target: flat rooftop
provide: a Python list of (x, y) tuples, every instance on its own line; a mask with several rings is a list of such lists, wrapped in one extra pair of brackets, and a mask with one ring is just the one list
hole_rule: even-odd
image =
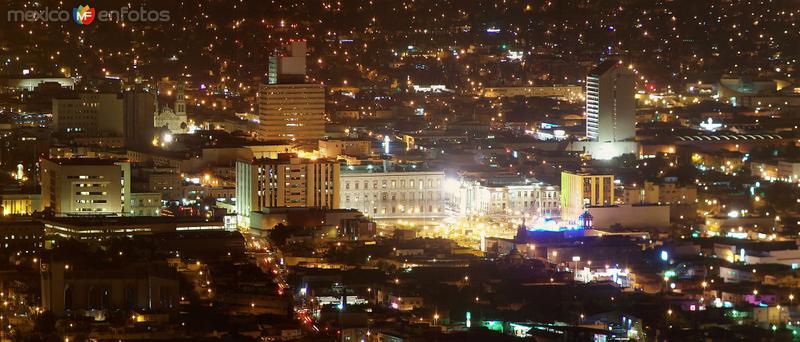
[(127, 159), (105, 158), (49, 158), (45, 159), (59, 165), (72, 166), (98, 166), (96, 165), (107, 166), (114, 165), (120, 162), (127, 162)]

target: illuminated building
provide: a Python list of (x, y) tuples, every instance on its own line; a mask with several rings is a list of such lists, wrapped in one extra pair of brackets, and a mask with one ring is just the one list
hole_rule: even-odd
[(552, 218), (561, 216), (560, 189), (558, 186), (546, 185), (541, 185), (537, 187), (534, 198), (534, 205), (533, 205), (535, 212), (538, 217), (543, 217)]
[(606, 206), (614, 203), (614, 179), (613, 175), (596, 175), (584, 173), (561, 172), (561, 215), (564, 220), (576, 220), (580, 215), (584, 213), (586, 207), (591, 206)]
[(606, 142), (613, 142), (635, 140), (635, 76), (632, 70), (622, 65), (619, 61), (611, 59), (604, 62), (595, 67), (588, 75), (586, 89), (586, 122), (587, 136), (591, 141)]
[(631, 287), (631, 275), (627, 269), (621, 269), (617, 267), (589, 266), (585, 266), (576, 270), (575, 275), (575, 280), (583, 283), (598, 282), (610, 282), (617, 286), (624, 288)]
[(126, 161), (107, 159), (75, 158), (77, 159), (44, 159), (42, 163), (41, 184), (41, 199), (43, 208), (50, 208), (57, 215), (121, 215), (127, 212), (126, 207), (130, 192), (130, 164)]
[(188, 132), (188, 121), (186, 109), (186, 104), (184, 92), (184, 88), (182, 84), (178, 84), (176, 88), (176, 93), (175, 97), (174, 108), (164, 107), (154, 118), (154, 127), (159, 128), (166, 128), (171, 133), (175, 134)]
[(561, 206), (559, 200), (559, 190), (557, 186), (552, 186), (530, 179), (496, 177), (491, 179), (463, 179), (459, 181), (453, 180), (448, 182), (447, 190), (448, 200), (448, 209), (459, 215), (473, 215), (477, 214), (498, 215), (505, 215), (509, 217), (520, 218), (535, 216), (540, 217), (558, 217), (561, 213)]
[(207, 220), (203, 217), (191, 216), (168, 217), (164, 216), (112, 217), (72, 217), (56, 217), (43, 220), (45, 231), (48, 235), (57, 235), (61, 237), (86, 240), (97, 239), (106, 239), (116, 237), (148, 236), (156, 234), (222, 231), (228, 230), (223, 221)]
[(374, 172), (341, 172), (341, 189), (340, 202), (344, 208), (350, 208), (357, 209), (363, 213), (376, 219), (391, 218), (444, 218), (444, 171), (415, 171), (401, 172), (395, 171), (383, 172), (379, 170)]
[(274, 84), (297, 83), (304, 83), (306, 74), (306, 62), (307, 44), (305, 40), (291, 40), (284, 46), (283, 51), (276, 51), (269, 59), (268, 84)]
[(714, 170), (729, 174), (739, 172), (744, 166), (748, 158), (748, 155), (743, 153), (729, 151), (705, 152), (699, 151), (693, 153), (691, 157), (692, 163), (699, 169), (703, 171), (708, 170)]
[(13, 254), (17, 253), (24, 254), (34, 254), (40, 250), (43, 244), (43, 240), (45, 236), (44, 231), (44, 227), (42, 223), (37, 221), (5, 220), (0, 223), (0, 246), (6, 253)]
[(142, 187), (136, 191), (149, 192), (159, 192), (162, 196), (161, 200), (172, 201), (179, 201), (182, 197), (183, 180), (177, 170), (177, 168), (149, 168), (142, 172), (140, 168), (138, 171), (141, 173), (142, 183)]
[(511, 97), (519, 96), (530, 97), (545, 97), (554, 98), (566, 101), (575, 102), (582, 100), (584, 97), (584, 89), (580, 86), (524, 86), (520, 87), (488, 87), (483, 89), (481, 95), (488, 98)]
[(7, 193), (3, 194), (0, 194), (0, 208), (2, 209), (0, 213), (4, 216), (9, 215), (29, 215), (36, 211), (41, 211), (41, 195), (37, 193), (36, 194), (24, 193)]
[(340, 185), (340, 167), (337, 161), (325, 159), (305, 159), (291, 153), (279, 154), (277, 159), (256, 159), (248, 161), (237, 161), (236, 166), (236, 208), (240, 225), (249, 226), (250, 211), (259, 211), (263, 208), (284, 207), (315, 207), (336, 209), (340, 207), (339, 197)]
[(130, 200), (129, 211), (128, 215), (133, 216), (160, 216), (161, 210), (161, 204), (162, 194), (159, 192), (153, 192), (151, 193), (131, 193)]
[(648, 203), (653, 204), (657, 203), (670, 204), (678, 204), (695, 203), (697, 196), (697, 186), (680, 186), (673, 182), (666, 182), (662, 184), (657, 184), (653, 182), (646, 181), (642, 187), (625, 188), (622, 192), (622, 202), (628, 204), (633, 204)]
[(368, 157), (371, 153), (371, 140), (349, 139), (327, 139), (319, 141), (319, 150), (322, 157), (329, 158), (335, 158), (341, 155), (356, 157)]
[(271, 84), (269, 85), (261, 85), (258, 95), (260, 130), (259, 137), (266, 140), (316, 140), (322, 138), (325, 133), (325, 86), (320, 84)]
[(792, 182), (796, 182), (800, 181), (800, 162), (796, 161), (785, 161), (783, 160), (778, 162), (778, 178), (785, 181)]
[(290, 40), (286, 47), (284, 52), (277, 52), (270, 58), (269, 67), (268, 84), (261, 84), (258, 94), (259, 138), (267, 140), (316, 140), (322, 138), (325, 133), (325, 86), (320, 84), (305, 84), (306, 68), (306, 42), (302, 40)]
[(762, 161), (758, 162), (753, 160), (750, 164), (750, 170), (753, 177), (759, 178), (763, 180), (768, 180), (770, 181), (778, 179), (778, 165), (773, 162), (766, 162)]

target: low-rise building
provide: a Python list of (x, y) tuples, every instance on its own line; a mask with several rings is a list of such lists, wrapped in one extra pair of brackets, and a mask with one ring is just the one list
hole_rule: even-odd
[(212, 220), (208, 221), (204, 218), (183, 216), (175, 217), (152, 216), (148, 217), (59, 217), (43, 220), (45, 231), (48, 235), (55, 235), (67, 238), (84, 239), (105, 239), (113, 237), (150, 236), (148, 235), (181, 232), (206, 231), (226, 231), (225, 222)]
[(356, 157), (366, 157), (371, 155), (371, 141), (366, 139), (328, 139), (324, 140), (319, 140), (319, 151), (321, 156), (325, 158), (336, 158), (342, 155)]
[(131, 191), (130, 165), (127, 161), (111, 159), (75, 158), (73, 159), (44, 159), (42, 163), (41, 186), (41, 199), (43, 208), (49, 208), (57, 215), (121, 215), (128, 212), (127, 206)]
[(586, 207), (589, 213), (594, 227), (603, 228), (610, 228), (615, 227), (645, 229), (651, 230), (664, 231), (668, 230), (670, 226), (670, 207), (666, 205), (615, 205), (613, 206), (608, 206)]
[(608, 206), (614, 203), (614, 175), (606, 175), (583, 173), (561, 172), (561, 202), (562, 218), (565, 220), (577, 220), (579, 216), (583, 214), (587, 206)]
[(448, 188), (448, 209), (458, 215), (474, 215), (478, 214), (497, 215), (505, 215), (511, 218), (542, 217), (558, 217), (561, 213), (559, 186), (548, 185), (534, 179), (516, 177), (503, 177), (499, 176), (488, 178), (463, 178), (459, 181), (452, 181)]
[(130, 200), (129, 211), (127, 214), (131, 216), (160, 216), (161, 210), (161, 193), (154, 192), (152, 193), (131, 193)]
[(62, 261), (42, 263), (42, 274), (41, 283), (43, 308), (60, 317), (67, 312), (92, 312), (103, 315), (114, 310), (158, 310), (169, 311), (177, 308), (180, 300), (179, 279), (178, 273), (164, 265), (143, 264), (126, 266), (121, 269), (91, 269), (87, 270), (77, 269)]
[(13, 215), (29, 215), (33, 213), (42, 211), (41, 200), (41, 194), (37, 193), (2, 193), (0, 196), (0, 213), (2, 216)]
[(444, 185), (445, 177), (443, 171), (385, 171), (376, 169), (364, 170), (346, 170), (340, 175), (341, 189), (339, 201), (342, 207), (356, 209), (369, 216), (376, 219), (419, 218), (439, 218), (444, 217)]
[(677, 204), (694, 203), (697, 199), (697, 187), (693, 186), (682, 186), (672, 182), (666, 182), (662, 184), (657, 184), (653, 182), (646, 181), (644, 185), (640, 187), (631, 187), (623, 189), (621, 201), (626, 204)]

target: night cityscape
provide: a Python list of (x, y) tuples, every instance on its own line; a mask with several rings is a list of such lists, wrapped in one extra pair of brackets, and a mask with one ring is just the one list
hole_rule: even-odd
[(0, 0), (0, 259), (0, 341), (322, 341), (363, 342), (500, 341), (800, 341), (800, 0), (160, 0), (120, 1)]

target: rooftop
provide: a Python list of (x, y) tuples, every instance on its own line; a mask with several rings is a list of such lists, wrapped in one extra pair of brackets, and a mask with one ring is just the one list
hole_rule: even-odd
[(128, 162), (124, 159), (108, 158), (48, 158), (49, 161), (59, 165), (78, 166), (90, 166), (104, 165), (102, 166), (115, 165), (121, 162)]

